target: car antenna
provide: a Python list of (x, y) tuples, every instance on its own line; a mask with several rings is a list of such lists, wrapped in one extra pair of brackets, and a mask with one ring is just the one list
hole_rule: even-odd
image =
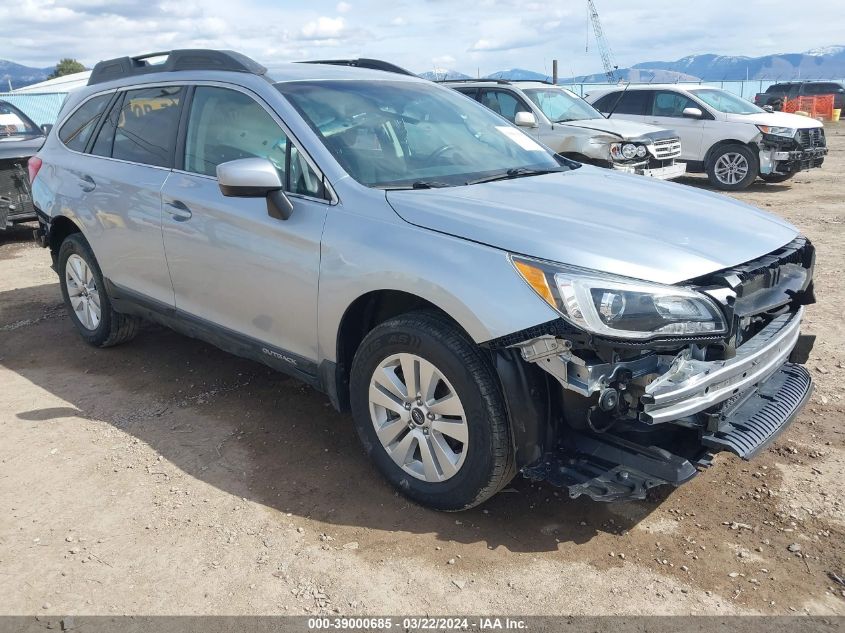
[(615, 102), (614, 102), (613, 106), (605, 117), (606, 119), (610, 118), (618, 106), (625, 94), (627, 90), (631, 84), (628, 82), (623, 90), (619, 95)]

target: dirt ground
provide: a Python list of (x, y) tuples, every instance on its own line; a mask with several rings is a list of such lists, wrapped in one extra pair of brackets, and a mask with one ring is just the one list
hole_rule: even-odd
[[(782, 185), (759, 184), (736, 196), (793, 221), (818, 247), (817, 304), (809, 308), (804, 330), (819, 337), (809, 365), (818, 387), (801, 417), (772, 447), (750, 464), (722, 454), (713, 467), (661, 501), (607, 504), (567, 499), (555, 489), (519, 480), (482, 507), (460, 514), (439, 514), (419, 508), (393, 493), (364, 458), (348, 417), (335, 413), (324, 396), (288, 378), (157, 326), (147, 326), (133, 343), (101, 351), (84, 345), (65, 315), (48, 252), (34, 246), (25, 230), (0, 238), (0, 613), (139, 614), (582, 614), (845, 614), (845, 589), (828, 574), (845, 577), (845, 472), (843, 278), (845, 263), (845, 125), (828, 128), (831, 152), (825, 166)], [(704, 178), (689, 177), (686, 184), (705, 188)]]

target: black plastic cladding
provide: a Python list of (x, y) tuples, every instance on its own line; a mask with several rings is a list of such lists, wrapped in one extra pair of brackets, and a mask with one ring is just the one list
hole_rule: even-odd
[[(101, 61), (96, 64), (88, 80), (88, 86), (118, 79), (152, 73), (197, 70), (208, 70), (241, 72), (264, 76), (268, 69), (250, 58), (236, 51), (205, 49), (181, 49), (168, 52), (151, 53), (134, 57), (124, 57)], [(153, 64), (149, 63), (149, 58), (168, 57), (163, 63)]]

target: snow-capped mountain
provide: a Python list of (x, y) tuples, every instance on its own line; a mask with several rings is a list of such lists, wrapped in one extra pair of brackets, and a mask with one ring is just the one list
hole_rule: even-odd
[(454, 80), (463, 79), (470, 79), (470, 76), (454, 70), (443, 68), (435, 68), (434, 70), (421, 73), (417, 76), (423, 77), (422, 78), (434, 81)]
[(633, 65), (633, 69), (655, 69), (675, 71), (695, 76), (708, 81), (721, 80), (763, 79), (770, 80), (845, 78), (845, 46), (837, 45), (816, 48), (802, 53), (789, 53), (768, 55), (759, 57), (735, 56), (724, 56), (711, 54), (691, 55), (672, 62), (664, 61), (645, 62)]

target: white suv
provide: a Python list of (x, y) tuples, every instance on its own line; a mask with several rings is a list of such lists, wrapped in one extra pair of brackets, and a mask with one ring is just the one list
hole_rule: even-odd
[(687, 162), (687, 171), (706, 172), (713, 186), (725, 190), (746, 189), (758, 176), (767, 182), (783, 182), (799, 171), (822, 166), (827, 150), (823, 126), (813, 118), (778, 112), (768, 112), (737, 96), (720, 89), (706, 86), (658, 85), (628, 85), (592, 91), (585, 98), (599, 110), (612, 117), (670, 127), (678, 133), (682, 142), (681, 159)]

